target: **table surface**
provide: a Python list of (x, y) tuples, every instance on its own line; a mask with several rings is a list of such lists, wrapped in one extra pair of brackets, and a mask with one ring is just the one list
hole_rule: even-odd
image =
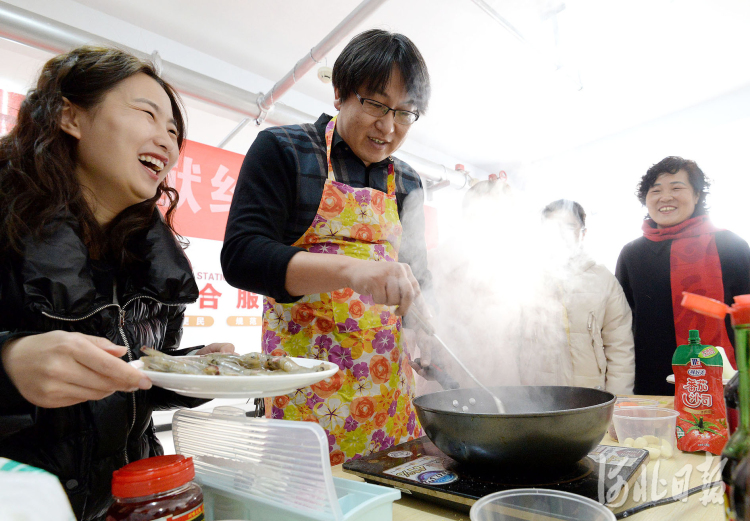
[[(629, 509), (650, 501), (678, 495), (689, 488), (697, 487), (715, 481), (721, 481), (718, 457), (713, 457), (708, 465), (706, 453), (686, 453), (676, 450), (673, 458), (653, 460), (639, 472), (623, 503), (622, 499), (611, 509), (616, 513)], [(722, 521), (724, 517), (723, 497), (721, 486), (702, 490), (681, 501), (648, 509), (627, 517), (635, 521)], [(402, 498), (394, 503), (393, 521), (469, 520), (469, 515), (410, 497), (402, 493)], [(360, 481), (361, 478), (344, 472), (342, 466), (338, 465), (332, 468), (334, 476)], [(648, 397), (659, 401), (661, 406), (672, 408), (673, 397)], [(609, 436), (605, 435), (600, 444), (617, 445)], [(689, 481), (689, 485), (685, 487), (685, 481)]]

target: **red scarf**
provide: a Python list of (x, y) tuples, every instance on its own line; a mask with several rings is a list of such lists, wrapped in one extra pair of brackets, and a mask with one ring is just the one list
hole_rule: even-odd
[(645, 220), (642, 227), (645, 238), (657, 242), (672, 239), (670, 258), (670, 273), (674, 321), (677, 345), (688, 344), (688, 330), (693, 329), (698, 330), (703, 344), (720, 346), (724, 348), (731, 365), (736, 368), (734, 350), (727, 333), (725, 322), (696, 313), (681, 306), (682, 292), (686, 291), (705, 296), (724, 302), (724, 291), (721, 267), (714, 235), (719, 229), (711, 224), (707, 215), (691, 218), (675, 226), (660, 229), (652, 226), (652, 219)]

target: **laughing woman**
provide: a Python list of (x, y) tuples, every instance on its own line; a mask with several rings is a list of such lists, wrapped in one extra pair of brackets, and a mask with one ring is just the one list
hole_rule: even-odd
[(648, 217), (643, 224), (643, 237), (628, 244), (621, 250), (616, 269), (616, 276), (620, 282), (633, 312), (633, 327), (636, 355), (635, 394), (670, 395), (675, 388), (664, 380), (672, 372), (671, 359), (677, 345), (687, 344), (689, 329), (699, 329), (703, 344), (723, 346), (734, 367), (733, 333), (729, 323), (707, 318), (680, 306), (683, 290), (703, 295), (731, 304), (735, 295), (750, 293), (750, 249), (745, 241), (730, 231), (719, 229), (712, 225), (707, 214), (706, 197), (710, 184), (696, 162), (678, 157), (667, 157), (650, 168), (640, 181), (637, 193), (639, 200), (648, 209)]
[[(126, 361), (138, 358), (141, 345), (177, 354), (185, 305), (197, 299), (198, 291), (191, 269), (173, 230), (170, 218), (177, 204), (177, 192), (166, 183), (167, 173), (176, 162), (186, 133), (178, 97), (149, 64), (119, 50), (83, 47), (50, 60), (21, 106), (15, 127), (0, 143), (0, 455), (44, 469), (61, 479), (78, 519), (102, 519), (112, 499), (109, 491), (112, 472), (131, 461), (163, 453), (151, 422), (151, 410), (202, 404), (156, 387)], [(198, 352), (234, 351), (230, 344), (211, 344)], [(170, 203), (164, 219), (156, 206), (164, 195)]]

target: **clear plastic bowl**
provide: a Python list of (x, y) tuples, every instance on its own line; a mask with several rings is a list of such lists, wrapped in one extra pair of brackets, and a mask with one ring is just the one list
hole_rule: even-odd
[(603, 505), (591, 499), (568, 492), (530, 488), (509, 490), (491, 494), (481, 498), (473, 505), (470, 511), (470, 521), (516, 521), (520, 519), (531, 521), (569, 520), (574, 519), (578, 521), (615, 521), (615, 515)]
[[(615, 408), (620, 407), (645, 406), (658, 406), (659, 402), (655, 400), (631, 397), (617, 397)], [(617, 442), (618, 438), (616, 430), (614, 426), (614, 422), (611, 422), (607, 431), (612, 440)]]
[(635, 439), (646, 436), (654, 436), (668, 442), (674, 451), (675, 445), (675, 438), (676, 418), (680, 415), (677, 411), (664, 408), (643, 406), (645, 407), (624, 407), (616, 408), (613, 414), (613, 422), (621, 444), (628, 438)]

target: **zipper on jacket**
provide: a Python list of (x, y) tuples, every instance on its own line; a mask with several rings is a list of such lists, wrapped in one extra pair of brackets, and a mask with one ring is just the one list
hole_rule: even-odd
[[(150, 299), (164, 306), (171, 307), (180, 305), (182, 304), (168, 304), (160, 301), (153, 297), (145, 295), (137, 295), (128, 300), (123, 306), (120, 306), (117, 297), (116, 280), (113, 284), (113, 303), (104, 305), (94, 310), (83, 317), (71, 318), (55, 316), (45, 311), (40, 312), (46, 317), (67, 322), (76, 322), (85, 320), (105, 309), (112, 307), (118, 308), (119, 315), (119, 319), (117, 328), (127, 350), (127, 356), (130, 363), (134, 360), (133, 354), (131, 348), (124, 331), (125, 319), (125, 307), (137, 300), (142, 299)], [(131, 423), (126, 435), (125, 440), (124, 455), (126, 464), (129, 464), (128, 447), (128, 442), (130, 434), (135, 425), (137, 408), (136, 403), (135, 392), (131, 392), (132, 419)]]
[[(594, 339), (594, 332), (593, 328), (595, 321), (595, 316), (594, 312), (589, 312), (587, 326), (594, 351), (594, 355), (597, 366), (601, 376), (606, 374), (606, 365), (604, 370), (600, 364), (598, 354)], [(604, 385), (596, 387), (599, 389), (604, 389)]]
[[(133, 362), (133, 357), (128, 340), (124, 331), (125, 317), (125, 312), (122, 306), (119, 305), (119, 300), (117, 296), (117, 283), (116, 278), (113, 281), (113, 301), (118, 307), (119, 313), (118, 330), (126, 348), (126, 352), (129, 362)], [(135, 424), (137, 407), (136, 406), (135, 391), (130, 393), (131, 397), (130, 404), (132, 407), (132, 417), (130, 425), (126, 432), (125, 439), (124, 451), (125, 465), (129, 464), (128, 447), (129, 437)]]
[(110, 307), (114, 307), (121, 308), (117, 303), (111, 303), (100, 307), (86, 315), (82, 317), (74, 318), (69, 318), (56, 316), (46, 312), (47, 311), (41, 311), (42, 315), (52, 319), (64, 321), (69, 322), (75, 322), (84, 320), (89, 318), (103, 310)]
[[(164, 306), (171, 307), (183, 305), (181, 303), (175, 304), (167, 304), (155, 298), (148, 295), (137, 295), (129, 300), (121, 307), (117, 299), (117, 281), (113, 281), (113, 302), (100, 307), (82, 317), (74, 318), (59, 317), (42, 310), (42, 314), (46, 317), (67, 322), (78, 322), (92, 317), (103, 310), (112, 307), (117, 307), (120, 317), (117, 325), (117, 329), (123, 342), (125, 342), (129, 362), (133, 362), (133, 353), (130, 348), (130, 343), (125, 335), (125, 308), (137, 300), (142, 299), (148, 299)], [(132, 407), (133, 415), (128, 431), (125, 435), (125, 464), (131, 463), (128, 454), (128, 441), (135, 425), (136, 410), (135, 395), (135, 391), (129, 394), (131, 398), (130, 403)]]
[[(105, 309), (112, 307), (118, 308), (119, 320), (117, 328), (127, 350), (128, 361), (133, 362), (133, 356), (123, 328), (124, 324), (124, 309), (117, 303), (116, 290), (116, 283), (115, 281), (114, 294), (114, 302), (100, 307), (86, 315), (82, 317), (74, 318), (59, 317), (42, 310), (43, 315), (53, 319), (69, 322), (76, 322), (85, 320)], [(127, 447), (129, 435), (133, 428), (135, 423), (136, 410), (135, 391), (131, 393), (132, 419), (131, 424), (126, 434), (125, 442), (124, 455), (126, 464), (130, 463), (127, 451)]]
[[(136, 295), (130, 299), (122, 306), (118, 306), (120, 310), (120, 318), (118, 326), (118, 329), (126, 347), (129, 361), (132, 362), (134, 358), (124, 330), (125, 320), (125, 308), (135, 301), (141, 299), (148, 299), (166, 307), (174, 306), (180, 304), (166, 304), (153, 297), (145, 295)], [(132, 431), (135, 425), (137, 409), (136, 404), (136, 390), (130, 394), (131, 396), (132, 414), (132, 420), (126, 435), (125, 444), (125, 458), (126, 464), (130, 463), (127, 451), (130, 434)], [(115, 302), (117, 302), (116, 285), (114, 294)]]
[[(132, 418), (130, 426), (126, 434), (124, 453), (126, 465), (129, 463), (128, 451), (128, 443), (130, 434), (135, 425), (136, 415), (136, 404), (135, 391), (130, 393), (131, 397), (132, 413)], [(133, 355), (131, 351), (130, 346), (124, 331), (125, 317), (125, 312), (123, 308), (120, 308), (119, 313), (119, 318), (118, 329), (121, 336), (127, 349), (127, 354), (129, 362), (133, 362)]]

